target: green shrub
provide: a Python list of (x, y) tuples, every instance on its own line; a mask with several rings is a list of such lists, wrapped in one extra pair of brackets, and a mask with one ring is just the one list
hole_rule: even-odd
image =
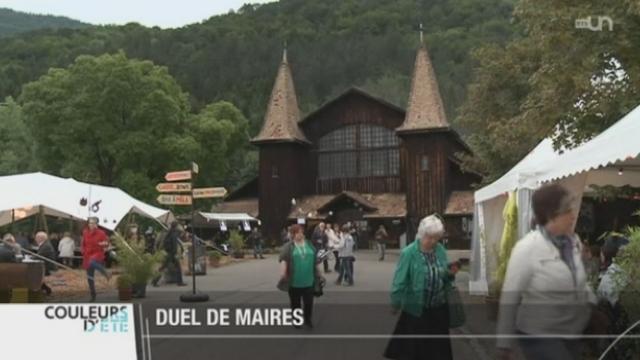
[(164, 258), (165, 254), (162, 250), (152, 254), (146, 253), (144, 239), (126, 241), (120, 234), (116, 233), (114, 237), (117, 250), (118, 262), (122, 269), (123, 276), (129, 280), (133, 284), (145, 284), (153, 278), (157, 273), (157, 266)]

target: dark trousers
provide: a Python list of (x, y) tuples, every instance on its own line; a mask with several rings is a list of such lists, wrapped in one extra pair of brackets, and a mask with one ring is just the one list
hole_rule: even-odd
[[(289, 294), (291, 309), (296, 309), (303, 308), (303, 312), (304, 320), (305, 324), (311, 324), (314, 295), (314, 287), (301, 288), (289, 287)], [(304, 304), (302, 308), (302, 303)]]
[(183, 283), (182, 274), (182, 269), (180, 263), (177, 258), (175, 254), (167, 254), (161, 266), (158, 270), (159, 273), (152, 281), (154, 285), (157, 285), (161, 277), (164, 270), (171, 265), (172, 265), (177, 269), (176, 273), (178, 285)]
[(96, 299), (95, 280), (95, 271), (98, 270), (103, 276), (108, 277), (108, 275), (102, 263), (95, 260), (90, 260), (89, 266), (86, 270), (88, 283), (92, 300)]
[(340, 263), (339, 252), (336, 250), (334, 250), (333, 253), (335, 258), (335, 262), (334, 271), (338, 272), (340, 269)]

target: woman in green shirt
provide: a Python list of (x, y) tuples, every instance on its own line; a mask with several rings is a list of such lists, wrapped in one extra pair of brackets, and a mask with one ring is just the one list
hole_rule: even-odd
[[(454, 273), (450, 271), (446, 249), (439, 242), (444, 233), (444, 226), (441, 220), (434, 214), (423, 219), (420, 223), (416, 240), (401, 251), (401, 255), (394, 275), (391, 293), (391, 301), (394, 313), (402, 311), (392, 338), (389, 343), (385, 352), (385, 357), (392, 359), (417, 359), (452, 360), (451, 344), (449, 338), (437, 336), (449, 335), (449, 314), (447, 298), (448, 291), (454, 279)], [(423, 337), (410, 338), (406, 335), (419, 335)], [(438, 335), (433, 338), (424, 337), (426, 335)]]
[(312, 317), (314, 290), (314, 286), (318, 273), (315, 247), (305, 239), (304, 230), (301, 225), (294, 225), (291, 232), (292, 236), (292, 240), (284, 245), (281, 251), (279, 260), (281, 265), (281, 281), (288, 281), (288, 292), (292, 309), (296, 309), (301, 308), (303, 303), (304, 324), (308, 327), (313, 328)]

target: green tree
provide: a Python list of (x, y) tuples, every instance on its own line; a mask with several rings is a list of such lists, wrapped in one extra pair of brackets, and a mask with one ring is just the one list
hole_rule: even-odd
[(33, 140), (30, 133), (25, 125), (21, 107), (10, 97), (3, 102), (0, 102), (0, 143), (3, 149), (0, 155), (0, 175), (6, 175), (22, 173), (35, 169), (34, 157)]
[(36, 153), (45, 171), (103, 184), (118, 186), (135, 195), (149, 200), (155, 197), (155, 184), (161, 180), (166, 172), (187, 167), (192, 160), (198, 162), (202, 170), (201, 178), (203, 182), (220, 181), (226, 177), (230, 167), (228, 161), (245, 147), (247, 122), (241, 112), (230, 103), (222, 102), (209, 105), (198, 115), (189, 114), (188, 95), (183, 92), (165, 68), (157, 66), (148, 61), (130, 60), (121, 52), (98, 57), (81, 56), (67, 69), (51, 69), (47, 75), (25, 86), (21, 98), (27, 123), (36, 141)]
[(158, 67), (147, 61), (130, 60), (122, 53), (97, 57), (81, 56), (67, 69), (52, 69), (38, 81), (25, 85), (21, 98), (27, 122), (36, 140), (36, 152), (47, 170), (98, 182), (109, 185), (116, 185), (124, 171), (146, 164), (156, 164), (158, 173), (162, 165), (157, 162), (165, 154), (156, 144), (175, 131), (179, 131), (186, 120), (189, 108), (186, 95), (169, 75), (166, 68)]
[[(552, 137), (557, 148), (577, 146), (600, 133), (637, 105), (640, 88), (640, 50), (637, 46), (637, 35), (640, 31), (640, 12), (636, 1), (622, 0), (603, 2), (595, 0), (580, 1), (522, 0), (516, 5), (514, 29), (521, 34), (505, 46), (486, 46), (474, 53), (479, 64), (474, 73), (474, 79), (468, 88), (468, 96), (460, 112), (459, 122), (474, 133), (469, 140), (478, 156), (467, 165), (479, 167), (490, 175), (484, 180), (490, 181), (504, 173), (545, 137)], [(592, 16), (595, 25), (598, 16), (606, 16), (613, 20), (613, 32), (605, 26), (602, 31), (592, 31), (575, 27), (576, 20)]]

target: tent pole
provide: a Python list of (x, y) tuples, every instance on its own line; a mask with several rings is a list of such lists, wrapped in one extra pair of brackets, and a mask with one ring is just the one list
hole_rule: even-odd
[(11, 212), (11, 217), (10, 232), (13, 233), (13, 227), (15, 220), (15, 209), (12, 209)]
[(39, 217), (42, 223), (44, 231), (48, 234), (49, 233), (48, 229), (48, 226), (46, 218), (44, 214), (44, 210), (42, 205), (40, 205), (39, 208)]

